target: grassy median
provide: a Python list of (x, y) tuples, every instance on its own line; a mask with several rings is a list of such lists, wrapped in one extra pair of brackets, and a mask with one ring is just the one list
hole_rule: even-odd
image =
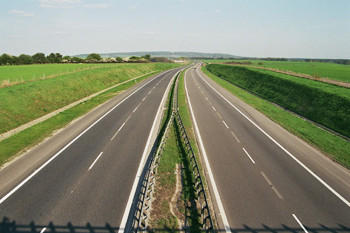
[[(191, 232), (201, 232), (202, 227), (200, 217), (200, 212), (197, 208), (196, 203), (197, 194), (194, 185), (193, 167), (190, 163), (188, 152), (181, 137), (181, 131), (176, 120), (174, 120), (169, 133), (163, 155), (160, 159), (158, 170), (156, 176), (156, 182), (154, 198), (151, 215), (150, 230), (158, 232), (178, 232), (181, 225), (187, 222)], [(184, 72), (182, 72), (179, 78), (178, 95), (178, 103), (179, 111), (193, 150), (201, 171), (198, 149), (196, 144), (195, 137), (188, 108), (186, 101), (186, 97), (184, 85)], [(176, 183), (180, 181), (177, 180), (181, 179), (182, 189), (176, 192)], [(169, 102), (168, 109), (172, 110), (172, 104)], [(202, 177), (204, 182), (203, 171), (201, 173)], [(172, 111), (168, 111), (169, 117)], [(173, 94), (170, 94), (170, 100), (171, 98)]]

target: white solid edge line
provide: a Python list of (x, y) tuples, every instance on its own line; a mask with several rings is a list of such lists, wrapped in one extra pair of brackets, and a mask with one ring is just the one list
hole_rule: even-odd
[(104, 152), (101, 152), (92, 164), (89, 168), (88, 170), (90, 170), (101, 156), (103, 153)]
[(220, 96), (235, 109), (250, 122), (264, 134), (279, 147), (308, 172), (322, 184), (336, 196), (341, 200), (349, 207), (350, 207), (350, 202), (347, 200), (337, 192), (329, 185), (318, 176), (292, 154), (286, 149), (281, 145), (273, 138), (262, 129), (248, 117), (242, 112), (234, 105), (209, 84), (199, 73), (197, 69), (197, 71), (198, 75)]
[(139, 182), (144, 165), (144, 164), (146, 160), (151, 140), (153, 132), (156, 126), (157, 120), (160, 116), (161, 113), (163, 109), (164, 102), (166, 101), (167, 95), (168, 92), (174, 78), (178, 73), (178, 71), (173, 77), (171, 81), (170, 81), (164, 94), (160, 104), (155, 118), (145, 147), (135, 178), (129, 197), (123, 216), (118, 233), (123, 233), (125, 229), (128, 218), (133, 200), (136, 193), (136, 189)]
[(245, 149), (244, 147), (243, 149), (244, 151), (253, 163), (255, 164), (255, 162), (249, 154)]
[[(187, 95), (188, 103), (189, 107), (193, 121), (195, 127), (195, 131), (197, 132), (198, 141), (199, 141), (202, 152), (203, 157), (206, 165), (208, 174), (212, 185), (213, 190), (220, 213), (225, 229), (226, 232), (231, 232), (230, 228), (224, 209), (214, 178), (211, 169), (207, 156), (205, 148), (202, 140), (201, 137), (194, 114), (191, 103), (187, 88), (187, 84), (185, 80), (186, 97)], [(188, 70), (186, 70), (185, 75), (185, 79), (187, 79), (186, 76)]]
[(158, 75), (154, 78), (147, 82), (137, 89), (135, 91), (125, 98), (106, 113), (97, 120), (81, 133), (71, 141), (64, 147), (53, 156), (36, 170), (32, 173), (25, 179), (8, 193), (3, 197), (0, 200), (0, 204), (1, 204), (14, 193), (26, 183), (40, 171), (52, 161), (66, 149), (84, 134), (101, 120), (111, 112), (122, 103), (129, 98), (146, 85), (158, 77), (163, 74), (163, 73)]
[(302, 228), (303, 229), (305, 233), (309, 233), (308, 232), (304, 226), (299, 220), (296, 216), (295, 214), (292, 214), (295, 219)]

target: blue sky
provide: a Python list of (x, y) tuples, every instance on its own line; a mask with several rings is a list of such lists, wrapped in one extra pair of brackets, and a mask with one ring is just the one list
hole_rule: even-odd
[(99, 53), (145, 51), (185, 51), (219, 53), (225, 53), (242, 56), (267, 57), (335, 58), (344, 59), (350, 59), (350, 0), (189, 0), (131, 0), (127, 1), (111, 0), (94, 1), (90, 0), (0, 0), (0, 54), (6, 53), (15, 55), (26, 54), (59, 52), (64, 55), (71, 55), (94, 52)]

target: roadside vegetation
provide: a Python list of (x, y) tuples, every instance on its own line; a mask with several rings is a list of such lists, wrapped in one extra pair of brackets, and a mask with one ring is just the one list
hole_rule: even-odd
[(245, 65), (257, 66), (267, 68), (272, 68), (285, 71), (291, 71), (297, 73), (306, 74), (316, 78), (317, 79), (326, 78), (337, 81), (341, 81), (346, 83), (350, 83), (350, 65), (339, 64), (335, 63), (317, 62), (309, 60), (305, 61), (280, 61), (258, 60), (203, 60), (204, 62), (209, 63), (219, 63), (232, 62), (241, 63)]
[(0, 88), (1, 109), (0, 114), (0, 134), (13, 129), (21, 125), (31, 121), (78, 100), (105, 89), (116, 84), (147, 73), (169, 69), (178, 66), (174, 64), (153, 63), (147, 64), (134, 64), (126, 66), (119, 66), (87, 70), (76, 73), (61, 76), (51, 79), (17, 85), (4, 88)]
[(331, 85), (306, 79), (298, 78), (268, 71), (250, 68), (213, 64), (206, 67), (213, 74), (239, 86), (283, 107), (289, 110), (327, 127), (350, 138), (350, 89)]
[(70, 63), (67, 64), (43, 64), (29, 65), (7, 66), (0, 66), (0, 87), (13, 86), (11, 85), (22, 84), (28, 82), (40, 81), (51, 78), (63, 75), (70, 74), (83, 71), (90, 69), (112, 67), (124, 65), (125, 66), (129, 64), (88, 64)]
[[(44, 80), (40, 82), (27, 83), (0, 89), (1, 108), (0, 115), (0, 127), (1, 133), (11, 130), (21, 125), (31, 121), (80, 99), (119, 83), (144, 74), (148, 73), (172, 68), (179, 65), (158, 63), (156, 64), (135, 64), (126, 67), (122, 66), (111, 68), (103, 68), (96, 70), (89, 70), (73, 74), (65, 75), (52, 79)], [(136, 82), (132, 81), (121, 85), (67, 110), (43, 122), (33, 126), (0, 142), (0, 166), (12, 157), (40, 142), (51, 135), (55, 131), (67, 125), (68, 123), (115, 96), (122, 91), (134, 86)], [(150, 76), (152, 74), (138, 78), (138, 82)]]
[[(194, 179), (193, 172), (185, 146), (182, 141), (180, 128), (175, 119), (169, 133), (163, 155), (160, 160), (156, 176), (156, 182), (154, 200), (152, 207), (150, 229), (159, 232), (178, 232), (181, 227), (187, 222), (190, 232), (201, 232), (200, 213), (197, 208), (196, 203), (196, 192), (194, 186)], [(195, 154), (198, 160), (198, 150), (196, 146), (192, 125), (185, 98), (184, 81), (184, 72), (179, 76), (178, 97), (178, 103), (179, 111)], [(176, 187), (177, 179), (181, 179), (181, 187), (177, 194)], [(170, 116), (173, 107), (170, 101), (168, 108), (168, 115)]]
[[(208, 71), (207, 67), (202, 67), (203, 72), (220, 85), (267, 116), (268, 117), (288, 130), (303, 139), (317, 148), (345, 167), (350, 168), (350, 143), (343, 139), (319, 128), (311, 123), (300, 118), (266, 101), (262, 98), (255, 96), (217, 76)], [(329, 97), (331, 94), (325, 91), (320, 95), (304, 101), (309, 101), (309, 105), (305, 106), (306, 110), (314, 107), (312, 101), (321, 101), (327, 107), (321, 107), (326, 111), (338, 111), (337, 106), (342, 104), (346, 105), (349, 100), (341, 96)], [(249, 81), (239, 81), (246, 84), (247, 89), (251, 87), (256, 91), (258, 87), (263, 85), (250, 76)], [(312, 96), (320, 91), (315, 88), (301, 86), (302, 90), (308, 95)], [(292, 85), (291, 86), (297, 85), (290, 82), (285, 83), (285, 80), (279, 80), (278, 84), (276, 84), (279, 90), (280, 85)], [(297, 104), (287, 92), (287, 96), (277, 97), (286, 101), (291, 101), (295, 104)], [(325, 112), (317, 112), (316, 116), (320, 116), (321, 120), (323, 118), (322, 114), (332, 114)], [(279, 92), (272, 89), (272, 93), (276, 95), (286, 95)], [(246, 69), (240, 72), (249, 74), (254, 71)], [(348, 119), (349, 114), (342, 114), (341, 117)], [(268, 82), (275, 79), (282, 79), (277, 77), (272, 77)], [(349, 113), (349, 107), (346, 108), (344, 113)], [(302, 93), (299, 94), (306, 98), (310, 98)], [(259, 76), (265, 76), (265, 74), (256, 74)], [(335, 98), (337, 101), (334, 101), (328, 98)], [(273, 84), (267, 84), (268, 87)], [(292, 92), (293, 88), (288, 91)], [(252, 85), (248, 83), (252, 81)], [(345, 99), (345, 103), (341, 102)], [(343, 118), (340, 122), (344, 122)], [(283, 86), (281, 88), (283, 91)]]

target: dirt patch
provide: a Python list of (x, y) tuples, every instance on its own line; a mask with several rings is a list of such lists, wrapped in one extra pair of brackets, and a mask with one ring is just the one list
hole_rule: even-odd
[(156, 183), (156, 191), (153, 197), (154, 199), (152, 203), (151, 217), (149, 225), (149, 228), (157, 231), (161, 229), (166, 231), (173, 232), (182, 232), (178, 230), (183, 229), (184, 220), (185, 218), (178, 208), (179, 202), (181, 202), (182, 184), (181, 165), (177, 163), (175, 169), (173, 173), (168, 172), (164, 174), (158, 174), (157, 177), (158, 180), (165, 178), (165, 180), (167, 176), (176, 176), (176, 185), (168, 184), (170, 183), (162, 184)]

